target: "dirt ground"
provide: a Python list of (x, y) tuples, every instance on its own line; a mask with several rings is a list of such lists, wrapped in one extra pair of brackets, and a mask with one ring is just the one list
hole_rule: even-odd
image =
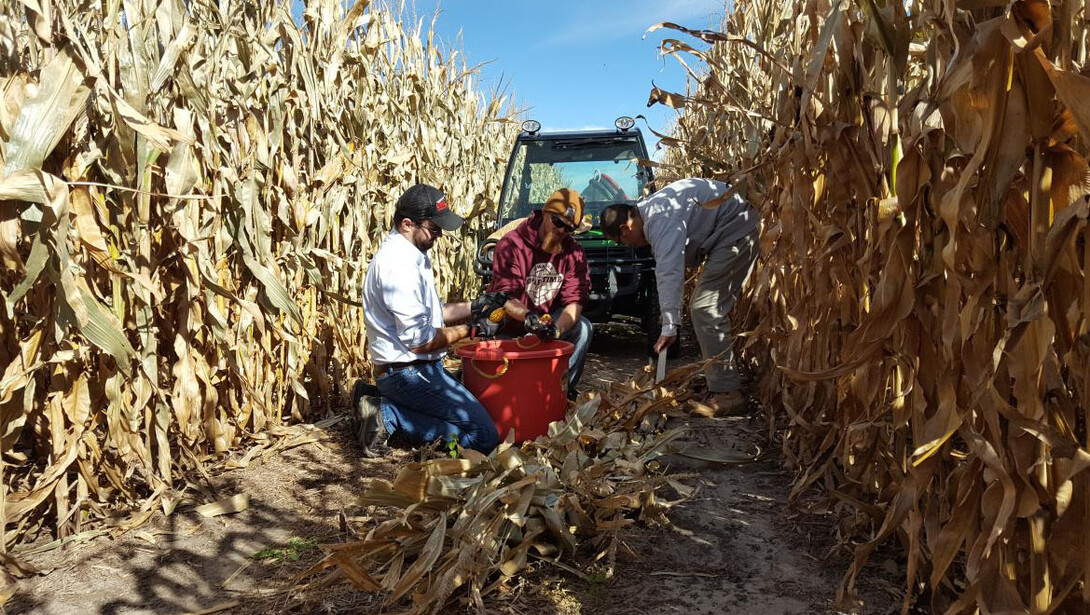
[[(287, 607), (282, 589), (291, 585), (293, 576), (322, 557), (317, 544), (349, 540), (365, 512), (354, 501), (368, 478), (389, 477), (414, 454), (403, 450), (381, 460), (362, 459), (344, 421), (329, 428), (323, 441), (287, 451), (263, 465), (226, 472), (212, 486), (217, 497), (249, 493), (250, 507), (239, 513), (206, 519), (185, 509), (170, 516), (159, 515), (143, 527), (116, 540), (100, 539), (27, 556), (26, 560), (47, 573), (24, 581), (4, 612), (49, 615), (86, 614), (279, 613)], [(675, 456), (664, 460), (669, 472), (695, 475), (685, 482), (699, 488), (695, 496), (670, 511), (671, 527), (636, 526), (627, 533), (612, 577), (606, 578), (602, 562), (574, 561), (570, 571), (540, 560), (514, 591), (485, 603), (488, 612), (547, 615), (657, 613), (798, 615), (832, 613), (836, 590), (850, 559), (838, 551), (829, 556), (834, 519), (798, 513), (786, 502), (792, 476), (772, 450), (763, 462), (726, 466)], [(615, 326), (597, 330), (583, 383), (590, 386), (628, 377), (645, 365), (643, 340), (630, 328)], [(751, 451), (755, 445), (768, 449), (757, 410), (744, 416), (716, 419), (692, 418), (687, 443), (710, 450)], [(878, 554), (860, 582), (865, 614), (889, 614), (900, 609), (900, 564)], [(318, 601), (289, 609), (295, 613), (379, 613), (380, 596), (338, 588)], [(691, 342), (674, 365), (695, 357)]]

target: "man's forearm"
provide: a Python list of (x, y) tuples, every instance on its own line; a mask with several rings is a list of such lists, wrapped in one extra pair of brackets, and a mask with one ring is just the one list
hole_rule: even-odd
[(507, 316), (512, 319), (519, 322), (523, 322), (530, 309), (520, 301), (515, 299), (510, 299), (504, 304), (504, 309)]
[(442, 309), (444, 324), (448, 325), (461, 323), (469, 319), (471, 315), (471, 304), (468, 302), (459, 302), (457, 303), (448, 303), (444, 304)]
[(571, 329), (579, 319), (581, 315), (582, 308), (581, 304), (574, 303), (565, 305), (563, 310), (557, 318), (554, 324), (556, 325), (558, 333), (562, 335)]
[(660, 316), (663, 327), (662, 335), (668, 336), (676, 334), (677, 329), (680, 324), (680, 314), (683, 302), (684, 282), (684, 268), (682, 262), (666, 263), (659, 262), (656, 266), (656, 281), (660, 311)]
[(683, 303), (683, 298), (685, 265), (684, 250), (686, 234), (683, 228), (675, 224), (652, 224), (650, 219), (645, 221), (645, 233), (656, 262), (655, 267), (658, 297), (663, 327), (662, 335), (666, 336), (675, 335), (680, 321), (680, 313)]
[(454, 343), (469, 336), (470, 332), (470, 326), (463, 324), (436, 329), (435, 335), (428, 343), (410, 350), (417, 354), (426, 354), (438, 351), (448, 347)]

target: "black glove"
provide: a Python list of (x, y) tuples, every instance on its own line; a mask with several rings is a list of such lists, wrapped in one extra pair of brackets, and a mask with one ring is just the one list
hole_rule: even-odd
[(471, 318), (476, 319), (486, 317), (496, 309), (503, 307), (509, 298), (507, 292), (485, 292), (473, 300), (470, 305), (471, 311)]
[(534, 311), (530, 311), (525, 315), (524, 326), (526, 331), (536, 336), (543, 341), (549, 341), (557, 339), (560, 336), (556, 325), (552, 323), (551, 316)]
[(494, 339), (502, 326), (506, 318), (501, 319), (498, 322), (490, 320), (487, 315), (473, 321), (470, 325), (470, 332), (469, 337), (473, 338), (488, 339)]

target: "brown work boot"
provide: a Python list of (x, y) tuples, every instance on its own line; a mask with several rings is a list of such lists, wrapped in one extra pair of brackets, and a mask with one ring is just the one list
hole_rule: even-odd
[(381, 416), (381, 398), (373, 393), (379, 393), (375, 387), (358, 380), (353, 389), (352, 430), (363, 451), (363, 455), (368, 458), (375, 458), (385, 456), (389, 451), (386, 443), (388, 438)]
[(748, 403), (741, 391), (730, 391), (732, 392), (713, 393), (706, 402), (716, 415), (722, 416), (742, 414), (748, 407)]

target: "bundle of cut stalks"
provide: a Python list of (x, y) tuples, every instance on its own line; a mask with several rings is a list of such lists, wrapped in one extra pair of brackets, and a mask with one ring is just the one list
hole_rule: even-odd
[(906, 613), (914, 601), (937, 613), (1085, 613), (1090, 607), (1090, 436), (1090, 256), (1088, 143), (1090, 139), (1087, 8), (1084, 1), (881, 2), (743, 0), (733, 5), (720, 32), (686, 32), (663, 47), (693, 66), (690, 95), (656, 92), (653, 99), (684, 109), (667, 161), (677, 175), (697, 174), (732, 179), (759, 208), (763, 218), (762, 253), (740, 309), (748, 326), (747, 358), (763, 370), (761, 392), (771, 431), (783, 428), (783, 452), (799, 470), (794, 495), (807, 494), (815, 509), (839, 512), (842, 543), (856, 553), (840, 593), (843, 604), (853, 605), (855, 579), (873, 549), (895, 535), (904, 549)]
[(299, 601), (322, 596), (322, 590), (339, 583), (349, 583), (361, 591), (386, 592), (385, 605), (392, 605), (410, 595), (413, 613), (434, 613), (456, 598), (485, 613), (484, 598), (501, 589), (528, 566), (529, 556), (556, 561), (573, 558), (581, 542), (589, 539), (606, 561), (610, 576), (621, 530), (637, 521), (666, 523), (664, 512), (675, 503), (658, 500), (656, 493), (667, 486), (685, 499), (694, 490), (679, 481), (683, 476), (667, 476), (657, 471), (657, 461), (684, 432), (678, 428), (662, 432), (666, 414), (676, 413), (691, 396), (691, 380), (705, 365), (697, 364), (672, 371), (662, 383), (651, 384), (649, 373), (620, 384), (572, 409), (565, 421), (551, 424), (548, 435), (515, 448), (508, 440), (487, 457), (469, 450), (460, 459), (437, 459), (405, 466), (393, 482), (374, 480), (361, 496), (361, 505), (393, 508), (395, 513), (366, 530), (363, 540), (326, 547), (329, 556), (301, 576), (324, 575), (297, 589)]
[(417, 180), (443, 187), (455, 210), (471, 219), (462, 236), (445, 239), (433, 250), (440, 292), (452, 299), (474, 291), (472, 263), (476, 233), (488, 225), (514, 126), (501, 96), (482, 94), (457, 50), (445, 51), (401, 9), (315, 0), (293, 17), (293, 2), (145, 0), (116, 2), (4, 2), (0, 18), (0, 446), (2, 549), (46, 529), (58, 538), (86, 528), (90, 522), (138, 508), (171, 510), (211, 464), (248, 462), (238, 449), (277, 435), (279, 425), (323, 415), (349, 379), (366, 368), (360, 291), (367, 260), (388, 231), (394, 201)]

